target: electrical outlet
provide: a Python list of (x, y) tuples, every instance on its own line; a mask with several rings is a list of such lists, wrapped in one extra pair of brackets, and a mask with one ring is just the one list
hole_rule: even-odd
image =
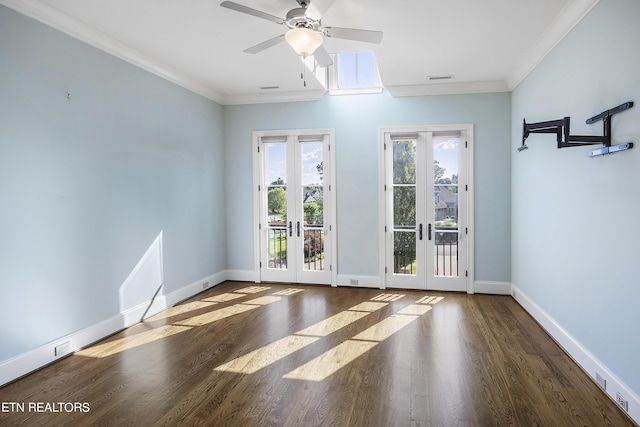
[(54, 353), (56, 357), (65, 354), (69, 352), (71, 348), (70, 343), (70, 341), (68, 341), (61, 344), (60, 344), (54, 348)]
[(619, 405), (626, 411), (628, 412), (628, 400), (625, 399), (620, 393), (621, 392), (616, 392), (616, 400)]
[(597, 371), (596, 373), (596, 381), (599, 386), (604, 390), (606, 390), (606, 379), (601, 376)]
[(208, 282), (204, 282), (203, 285), (203, 289), (207, 289), (209, 286), (209, 282), (207, 281)]

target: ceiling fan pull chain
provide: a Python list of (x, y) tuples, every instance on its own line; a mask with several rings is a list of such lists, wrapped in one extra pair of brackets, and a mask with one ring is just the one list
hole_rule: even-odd
[(305, 64), (304, 62), (305, 58), (304, 56), (302, 62), (301, 60), (302, 66), (301, 78), (303, 81), (303, 86), (306, 87), (305, 70)]

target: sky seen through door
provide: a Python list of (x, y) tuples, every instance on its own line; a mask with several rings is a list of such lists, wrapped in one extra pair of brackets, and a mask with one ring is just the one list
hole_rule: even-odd
[[(322, 182), (319, 172), (316, 166), (322, 162), (322, 144), (303, 144), (302, 155), (302, 163), (304, 166), (301, 172), (302, 176), (302, 185), (321, 184)], [(267, 175), (267, 179), (266, 183), (270, 184), (276, 181), (280, 178), (286, 183), (286, 144), (274, 144), (267, 146), (267, 163), (266, 167)]]

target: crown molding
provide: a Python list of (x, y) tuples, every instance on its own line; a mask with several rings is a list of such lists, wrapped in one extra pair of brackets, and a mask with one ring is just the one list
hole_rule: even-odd
[(73, 18), (50, 6), (37, 0), (0, 0), (0, 4), (4, 5), (22, 14), (45, 24), (72, 37), (88, 44), (171, 82), (220, 104), (224, 102), (224, 95), (176, 71), (145, 55), (133, 48), (116, 40), (97, 30)]
[(385, 88), (393, 97), (412, 96), (446, 95), (455, 94), (495, 93), (496, 92), (509, 92), (510, 90), (504, 81), (490, 81), (488, 82), (471, 82), (449, 83), (434, 84), (412, 85), (407, 85), (385, 86)]
[(321, 99), (327, 91), (324, 88), (319, 90), (292, 91), (288, 92), (278, 92), (266, 94), (265, 93), (253, 94), (228, 95), (223, 98), (222, 105), (236, 105), (253, 104), (276, 103), (290, 102), (311, 101), (316, 101)]
[(514, 68), (511, 72), (505, 79), (506, 84), (511, 91), (515, 89), (542, 61), (568, 34), (589, 12), (600, 0), (572, 0), (545, 30), (534, 46), (527, 54)]

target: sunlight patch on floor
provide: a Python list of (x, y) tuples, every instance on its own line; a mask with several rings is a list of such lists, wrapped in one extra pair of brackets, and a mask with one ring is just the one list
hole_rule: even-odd
[(257, 305), (262, 306), (270, 304), (274, 302), (280, 301), (282, 298), (278, 296), (263, 296), (261, 297), (239, 303), (242, 304), (253, 305)]
[[(170, 324), (151, 328), (144, 332), (136, 333), (137, 329), (130, 329), (128, 335), (113, 341), (98, 344), (76, 353), (85, 356), (102, 358), (146, 344), (183, 332), (227, 318), (231, 316), (253, 310), (281, 300), (281, 297), (269, 296), (264, 296), (194, 316)], [(210, 307), (218, 303), (198, 301), (188, 304), (192, 309)], [(146, 322), (136, 326), (136, 328), (151, 327)], [(173, 315), (182, 314), (186, 311), (182, 309), (172, 313)]]
[(213, 311), (182, 320), (176, 324), (184, 326), (202, 326), (228, 317), (255, 309), (281, 300), (281, 297), (275, 297), (265, 296), (239, 303)]
[(312, 381), (322, 381), (332, 374), (336, 372), (350, 362), (363, 355), (377, 345), (377, 342), (354, 340), (348, 340), (332, 348), (321, 355), (290, 372), (284, 375), (282, 378)]
[(271, 343), (219, 366), (213, 369), (217, 371), (251, 374), (270, 365), (316, 341), (333, 333), (388, 305), (388, 303), (365, 301), (344, 311), (322, 320), (293, 334)]
[(445, 298), (441, 296), (437, 297), (433, 296), (425, 296), (421, 298), (415, 303), (424, 304), (435, 304), (439, 302)]
[(101, 358), (107, 357), (130, 349), (178, 334), (192, 329), (191, 327), (178, 325), (164, 325), (159, 327), (143, 332), (106, 342), (97, 344), (86, 349), (76, 352), (76, 354), (88, 357)]
[(215, 368), (216, 371), (230, 372), (248, 374), (254, 373), (291, 354), (320, 339), (319, 337), (300, 336), (296, 335), (290, 335), (230, 361)]
[(304, 289), (294, 288), (289, 288), (274, 293), (273, 295), (280, 295), (287, 296), (295, 294), (304, 291)]
[(399, 310), (397, 314), (408, 315), (418, 315), (418, 316), (422, 315), (426, 313), (432, 309), (432, 306), (428, 305), (421, 305), (414, 304), (407, 306), (400, 310)]
[(215, 295), (201, 299), (203, 301), (221, 303), (222, 303), (230, 301), (247, 296), (245, 294), (231, 293), (222, 293), (224, 294)]
[(359, 311), (366, 312), (370, 313), (376, 311), (385, 306), (389, 304), (387, 303), (386, 303), (366, 301), (352, 307), (347, 310), (352, 311)]
[(419, 318), (433, 308), (429, 306), (412, 304), (404, 308), (354, 336), (350, 339), (338, 345), (290, 372), (285, 374), (283, 378), (312, 381), (322, 381), (376, 346)]
[(237, 293), (252, 294), (262, 292), (267, 290), (271, 288), (270, 287), (258, 286), (251, 286), (243, 288), (233, 291), (233, 292)]
[(413, 315), (397, 314), (393, 314), (374, 325), (363, 331), (353, 337), (354, 340), (364, 340), (380, 342), (388, 338), (398, 331), (419, 318), (419, 316)]
[(403, 294), (381, 294), (377, 296), (370, 299), (376, 301), (386, 301), (390, 302), (399, 300), (400, 299), (406, 295)]
[(175, 323), (183, 326), (198, 327), (238, 314), (253, 310), (260, 306), (254, 305), (236, 304), (232, 306), (226, 307), (189, 318), (181, 320)]
[(339, 313), (295, 333), (297, 335), (302, 335), (322, 337), (327, 336), (352, 323), (368, 315), (371, 312), (361, 311), (351, 311), (347, 310)]
[[(215, 295), (169, 308), (126, 332), (124, 337), (101, 343), (77, 352), (79, 355), (101, 358), (125, 351), (239, 314), (254, 310), (282, 300), (282, 296), (294, 295), (305, 290), (297, 288), (288, 288), (276, 292), (186, 318), (171, 324), (152, 327), (152, 322), (196, 311), (209, 309), (216, 305), (270, 289), (262, 286), (250, 286), (233, 292)], [(256, 372), (331, 334), (404, 297), (404, 294), (380, 294), (368, 301), (364, 301), (288, 336), (264, 346), (219, 366), (214, 370), (249, 374)], [(445, 298), (426, 296), (407, 306), (395, 313), (287, 374), (285, 378), (307, 379), (317, 381), (324, 379), (432, 309), (433, 305)]]
[(164, 319), (198, 310), (209, 308), (217, 304), (216, 302), (212, 302), (205, 300), (200, 301), (194, 301), (167, 308), (161, 312), (150, 317), (144, 320), (145, 323), (150, 323), (158, 321)]

